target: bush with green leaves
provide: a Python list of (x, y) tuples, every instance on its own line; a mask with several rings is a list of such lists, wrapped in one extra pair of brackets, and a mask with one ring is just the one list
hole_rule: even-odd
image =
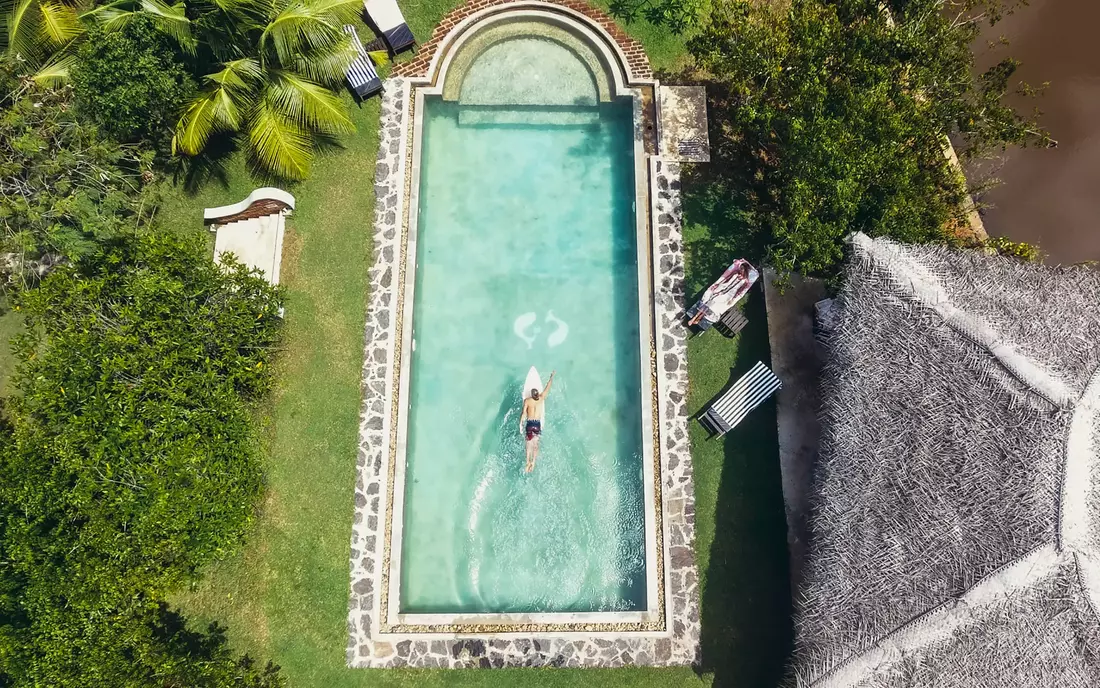
[(20, 86), (0, 102), (0, 286), (2, 290), (36, 281), (52, 263), (96, 254), (104, 243), (135, 227), (146, 227), (155, 206), (156, 191), (151, 170), (152, 153), (135, 146), (121, 145), (102, 134), (96, 126), (81, 121), (71, 109), (69, 89), (42, 90)]
[(749, 0), (713, 0), (703, 13), (695, 0), (624, 0), (627, 10), (654, 16), (702, 17), (688, 43), (697, 65), (710, 81), (713, 173), (738, 215), (730, 226), (759, 236), (753, 241), (780, 272), (832, 273), (842, 260), (845, 236), (854, 231), (911, 242), (952, 242), (952, 227), (964, 224), (965, 181), (944, 155), (949, 135), (963, 159), (1001, 150), (1007, 145), (1046, 145), (1050, 138), (1032, 119), (1021, 116), (1003, 101), (1018, 64), (1007, 58), (983, 73), (975, 70), (973, 47), (983, 26), (997, 17), (1006, 4), (1001, 0), (799, 0), (778, 3)]
[(193, 96), (196, 86), (186, 67), (177, 57), (175, 43), (168, 35), (157, 30), (150, 18), (141, 12), (119, 29), (92, 28), (77, 54), (77, 62), (70, 72), (79, 111), (96, 123), (106, 132), (120, 141), (132, 142), (140, 140), (166, 142), (186, 102)]
[(121, 236), (100, 253), (59, 268), (19, 298), (28, 331), (17, 339), (16, 393), (6, 403), (7, 428), (0, 430), (0, 670), (13, 685), (226, 685), (219, 683), (146, 681), (141, 677), (199, 672), (204, 661), (231, 670), (239, 661), (211, 645), (190, 664), (189, 655), (202, 633), (189, 640), (165, 631), (159, 600), (195, 578), (200, 567), (236, 548), (252, 520), (262, 485), (261, 462), (251, 407), (271, 388), (271, 364), (280, 337), (280, 294), (264, 280), (238, 265), (223, 270), (213, 264), (201, 238), (161, 233)]

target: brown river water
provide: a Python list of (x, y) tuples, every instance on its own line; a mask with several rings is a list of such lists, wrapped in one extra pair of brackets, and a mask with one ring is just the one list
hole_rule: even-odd
[[(1003, 35), (1011, 44), (996, 51), (996, 59), (1010, 54), (1022, 62), (1017, 76), (1035, 87), (1049, 81), (1049, 88), (1037, 99), (1014, 98), (1015, 104), (1029, 110), (1037, 106), (1043, 113), (1040, 121), (1058, 142), (1057, 149), (1010, 149), (1002, 167), (994, 173), (1004, 184), (984, 194), (980, 201), (991, 206), (982, 212), (988, 233), (1039, 244), (1050, 262), (1072, 263), (1100, 259), (1100, 43), (1095, 34), (1100, 25), (1100, 0), (1031, 0), (1030, 5), (1005, 18), (988, 33), (987, 40)], [(977, 47), (979, 65), (988, 65), (994, 61), (983, 45)]]

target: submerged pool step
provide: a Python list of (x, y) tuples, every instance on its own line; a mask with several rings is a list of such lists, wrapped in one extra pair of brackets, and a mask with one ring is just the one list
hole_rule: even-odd
[(515, 107), (511, 108), (496, 106), (494, 107), (462, 107), (458, 112), (458, 123), (463, 126), (484, 125), (524, 125), (547, 126), (583, 126), (598, 122), (600, 118), (599, 108), (545, 108)]

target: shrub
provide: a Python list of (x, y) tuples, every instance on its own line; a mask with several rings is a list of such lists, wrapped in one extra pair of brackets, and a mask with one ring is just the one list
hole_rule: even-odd
[(1041, 261), (1043, 256), (1042, 252), (1038, 246), (1024, 242), (1019, 242), (1013, 241), (1005, 237), (992, 237), (987, 241), (987, 246), (993, 249), (998, 253), (1005, 256), (1013, 257), (1026, 262), (1037, 262)]
[(98, 252), (102, 244), (133, 228), (146, 226), (154, 206), (156, 186), (149, 184), (152, 154), (133, 146), (121, 145), (102, 135), (96, 126), (79, 121), (69, 108), (69, 90), (26, 90), (19, 88), (0, 102), (0, 291), (37, 280), (51, 264), (68, 259), (78, 259)]
[(93, 28), (78, 52), (78, 63), (71, 73), (78, 109), (116, 139), (126, 142), (145, 140), (157, 143), (166, 142), (184, 104), (195, 93), (195, 83), (182, 63), (177, 59), (173, 39), (155, 28), (151, 20), (142, 13), (137, 13), (120, 29)]
[[(194, 577), (199, 567), (237, 547), (251, 520), (262, 485), (259, 454), (249, 406), (271, 387), (270, 364), (280, 333), (279, 292), (238, 265), (224, 272), (212, 263), (203, 242), (166, 234), (121, 236), (101, 253), (61, 267), (20, 298), (19, 306), (27, 315), (27, 331), (17, 339), (16, 393), (7, 403), (8, 429), (0, 429), (0, 669), (16, 677), (15, 685), (98, 685), (125, 685), (117, 676), (153, 677), (172, 664), (176, 672), (196, 670), (187, 659), (194, 643), (165, 631), (158, 600)], [(168, 681), (156, 685), (201, 685), (205, 683)]]

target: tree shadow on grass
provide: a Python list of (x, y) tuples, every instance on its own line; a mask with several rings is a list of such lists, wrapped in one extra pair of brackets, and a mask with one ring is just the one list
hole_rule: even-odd
[[(787, 533), (779, 467), (775, 400), (774, 396), (722, 438), (706, 441), (723, 443), (723, 463), (715, 513), (715, 535), (711, 546), (706, 588), (701, 601), (702, 644), (702, 671), (714, 674), (714, 686), (736, 688), (775, 688), (781, 682), (792, 639)], [(771, 364), (763, 300), (759, 292), (747, 304), (745, 311), (750, 324), (740, 335), (735, 361), (731, 361), (731, 382), (737, 380), (759, 360)]]
[[(708, 119), (711, 159), (708, 163), (684, 164), (682, 171), (682, 194), (685, 243), (688, 247), (686, 271), (686, 294), (694, 294), (706, 288), (736, 258), (745, 258), (758, 267), (766, 260), (771, 233), (758, 220), (761, 199), (767, 193), (761, 181), (764, 167), (757, 146), (738, 135), (727, 131), (726, 123), (732, 120), (727, 113), (733, 102), (726, 88), (716, 82), (703, 82), (707, 90)], [(678, 81), (688, 78), (681, 75)]]
[[(713, 674), (714, 686), (734, 688), (776, 688), (782, 680), (792, 640), (791, 601), (786, 525), (779, 464), (775, 399), (771, 398), (723, 438), (704, 440), (722, 445), (722, 464), (715, 511), (714, 535), (701, 602), (702, 645), (701, 672)], [(749, 145), (721, 129), (729, 102), (721, 87), (707, 83), (711, 149), (711, 163), (683, 166), (682, 181), (687, 306), (693, 303), (735, 258), (745, 258), (760, 268), (767, 255), (767, 232), (753, 220), (759, 186), (759, 163)], [(771, 363), (762, 286), (756, 285), (745, 302), (744, 311), (750, 324), (740, 334), (733, 359), (728, 362), (731, 378), (722, 391), (759, 361)], [(731, 344), (712, 342), (694, 349), (713, 354), (734, 349)], [(696, 399), (703, 407), (690, 409), (693, 413), (705, 409), (710, 399)], [(707, 332), (705, 337), (721, 337), (718, 332)], [(714, 366), (693, 365), (696, 371)]]
[(182, 186), (187, 193), (193, 195), (212, 182), (224, 188), (229, 188), (229, 179), (228, 166), (238, 149), (235, 137), (225, 134), (217, 134), (210, 139), (204, 149), (195, 156), (178, 155), (168, 158), (174, 183)]

